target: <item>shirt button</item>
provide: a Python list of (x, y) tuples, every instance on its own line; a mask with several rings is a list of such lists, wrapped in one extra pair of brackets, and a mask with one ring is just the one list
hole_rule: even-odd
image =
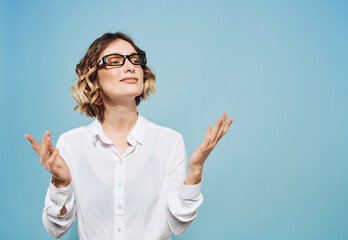
[(121, 187), (122, 185), (121, 181), (119, 184), (118, 182), (118, 186)]
[(122, 231), (121, 230), (121, 228), (118, 228), (118, 232)]
[(63, 194), (64, 197), (68, 196), (66, 195), (68, 194)]
[(118, 209), (121, 209), (123, 207), (120, 205), (118, 205)]
[(122, 165), (123, 161), (121, 160), (120, 159), (119, 164)]

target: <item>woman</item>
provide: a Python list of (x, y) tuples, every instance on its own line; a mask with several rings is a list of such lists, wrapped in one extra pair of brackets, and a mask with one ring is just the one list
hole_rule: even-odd
[(208, 126), (204, 142), (195, 150), (189, 160), (189, 170), (186, 174), (187, 155), (183, 138), (179, 132), (150, 122), (136, 111), (141, 100), (146, 99), (150, 92), (155, 93), (155, 77), (146, 64), (146, 53), (135, 45), (131, 38), (120, 32), (107, 33), (94, 41), (81, 61), (76, 67), (78, 78), (75, 86), (71, 88), (72, 95), (78, 104), (74, 109), (96, 118), (91, 124), (70, 130), (59, 137), (55, 149), (52, 144), (49, 131), (45, 132), (40, 146), (30, 134), (24, 134), (40, 157), (40, 162), (52, 175), (49, 187), (47, 191), (42, 218), (46, 230), (57, 239), (63, 236), (70, 228), (76, 214), (80, 239), (172, 239), (172, 234), (180, 235), (188, 228), (195, 218), (203, 199), (201, 192), (202, 174), (204, 162), (217, 143), (226, 133), (233, 120), (226, 121), (227, 113), (220, 117), (213, 130)]

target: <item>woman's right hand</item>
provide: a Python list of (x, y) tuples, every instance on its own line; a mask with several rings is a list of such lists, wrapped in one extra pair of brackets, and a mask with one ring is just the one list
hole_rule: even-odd
[(40, 157), (40, 161), (41, 165), (53, 175), (53, 182), (56, 187), (61, 188), (69, 185), (71, 180), (71, 176), (69, 168), (64, 160), (59, 153), (59, 148), (54, 149), (52, 144), (49, 131), (47, 131), (43, 137), (40, 146), (35, 139), (29, 134), (25, 134), (25, 136), (29, 141), (31, 143), (32, 147)]

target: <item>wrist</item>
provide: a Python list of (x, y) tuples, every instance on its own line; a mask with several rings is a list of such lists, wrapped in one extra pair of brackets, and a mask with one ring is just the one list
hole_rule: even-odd
[(59, 188), (63, 188), (69, 185), (70, 183), (70, 181), (61, 181), (57, 179), (59, 178), (56, 178), (53, 174), (52, 179), (52, 183), (55, 187)]
[(190, 172), (198, 174), (202, 173), (203, 169), (203, 166), (190, 166), (189, 164), (189, 171), (192, 171)]
[(200, 181), (201, 183), (202, 175), (202, 169), (200, 168), (189, 168), (189, 170), (186, 179), (184, 183), (186, 185), (194, 185), (199, 183)]

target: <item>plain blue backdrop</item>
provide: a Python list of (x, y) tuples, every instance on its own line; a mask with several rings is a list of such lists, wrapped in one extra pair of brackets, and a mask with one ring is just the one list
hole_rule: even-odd
[[(347, 147), (348, 81), (348, 5), (346, 1), (215, 1), (85, 1), (1, 1), (0, 10), (1, 35), (0, 40), (1, 168), (1, 196), (0, 239), (54, 239), (46, 232), (41, 219), (45, 195), (49, 185), (50, 173), (44, 169), (24, 134), (29, 133), (40, 142), (45, 131), (50, 129), (54, 146), (60, 134), (73, 128), (88, 124), (94, 120), (72, 111), (76, 103), (70, 94), (70, 86), (74, 83), (75, 67), (94, 40), (106, 32), (124, 31), (147, 53), (149, 66), (156, 74), (157, 93), (139, 104), (138, 111), (151, 121), (183, 133), (188, 157), (203, 141), (208, 124), (214, 124), (225, 111), (234, 120), (228, 132), (220, 141), (207, 160), (203, 170), (204, 182), (202, 189), (204, 201), (194, 222), (185, 233), (173, 239), (204, 239), (269, 240), (348, 239), (348, 152)], [(62, 239), (78, 240), (76, 218), (73, 226)]]

